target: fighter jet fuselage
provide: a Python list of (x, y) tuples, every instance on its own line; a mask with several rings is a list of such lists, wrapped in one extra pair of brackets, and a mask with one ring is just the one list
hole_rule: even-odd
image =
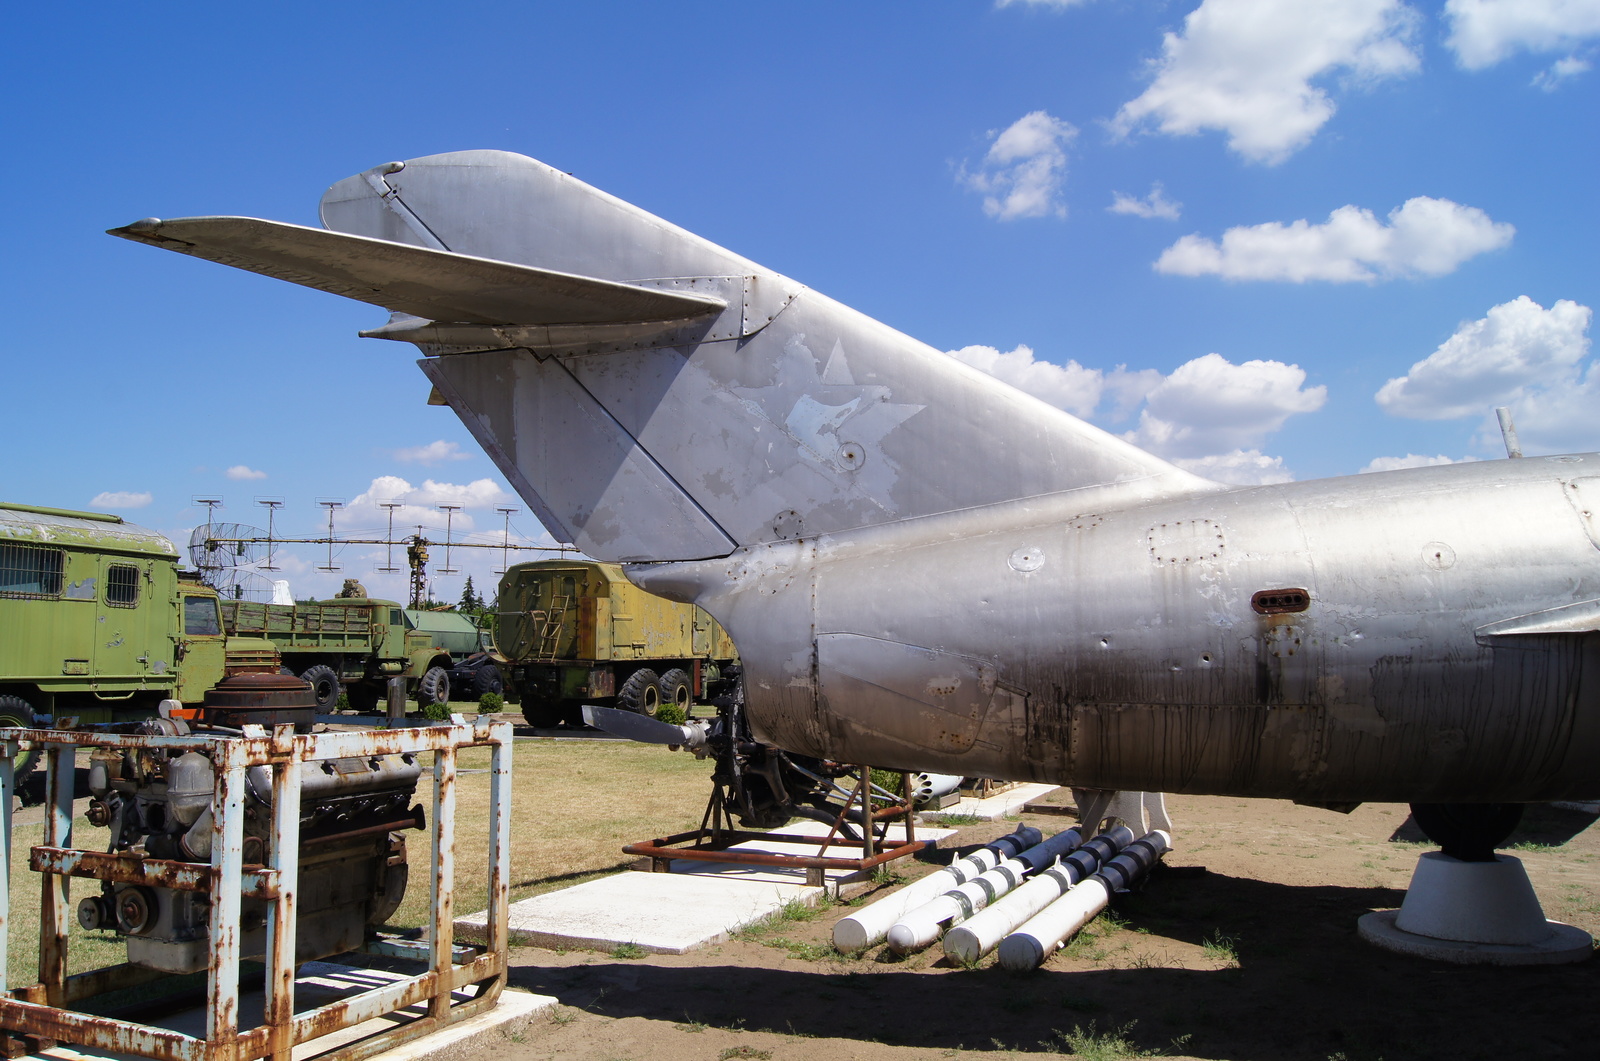
[(724, 622), (745, 655), (748, 708), (763, 737), (782, 747), (823, 756), (846, 747), (863, 761), (1102, 788), (1272, 796), (1331, 803), (1373, 800), (1472, 802), (1573, 798), (1593, 793), (1600, 742), (1597, 653), (1600, 602), (1566, 603), (1595, 593), (1597, 458), (1592, 455), (1507, 460), (1225, 491), (1121, 507), (1072, 493), (743, 550), (726, 560), (628, 568), (644, 587), (697, 601)]

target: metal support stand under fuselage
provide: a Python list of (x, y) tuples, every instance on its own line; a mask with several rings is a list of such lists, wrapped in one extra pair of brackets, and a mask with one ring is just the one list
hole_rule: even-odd
[(1513, 856), (1496, 854), (1493, 861), (1465, 861), (1437, 851), (1422, 854), (1400, 909), (1364, 914), (1357, 923), (1360, 937), (1386, 950), (1460, 964), (1531, 965), (1581, 961), (1594, 952), (1591, 935), (1573, 926), (1546, 919), (1521, 861)]

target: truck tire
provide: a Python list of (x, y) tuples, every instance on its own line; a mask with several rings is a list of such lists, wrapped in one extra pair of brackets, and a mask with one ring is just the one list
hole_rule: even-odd
[[(13, 695), (2, 695), (0, 699), (0, 726), (15, 726), (23, 728), (33, 728), (35, 714), (31, 705), (21, 698)], [(24, 779), (36, 769), (42, 755), (38, 748), (20, 754), (14, 762), (14, 789), (20, 791)]]
[(310, 685), (316, 702), (316, 710), (320, 713), (325, 713), (333, 708), (337, 701), (341, 691), (341, 685), (337, 673), (328, 665), (319, 664), (309, 667), (299, 676)]
[(450, 695), (449, 673), (444, 667), (433, 666), (426, 671), (418, 683), (416, 699), (420, 708), (432, 704), (448, 704)]
[(565, 718), (566, 708), (562, 701), (530, 698), (525, 692), (523, 699), (523, 716), (529, 726), (545, 729), (556, 727)]
[(693, 702), (692, 683), (689, 674), (681, 668), (673, 668), (662, 675), (659, 681), (661, 702), (666, 705), (674, 705), (682, 711), (683, 718), (687, 718)]
[(499, 669), (493, 662), (487, 660), (475, 671), (473, 690), (479, 697), (490, 694), (502, 694), (504, 688)]
[(661, 701), (661, 690), (657, 674), (649, 668), (640, 668), (629, 675), (617, 693), (616, 702), (619, 708), (654, 717), (658, 711)]

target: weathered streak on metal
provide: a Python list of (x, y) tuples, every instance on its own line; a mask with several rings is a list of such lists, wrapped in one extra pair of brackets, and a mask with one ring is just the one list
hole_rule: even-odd
[[(13, 776), (15, 756), (28, 747), (45, 748), (53, 803), (43, 843), (30, 852), (48, 896), (75, 875), (211, 892), (214, 945), (208, 976), (207, 1037), (201, 1038), (62, 1008), (110, 991), (160, 981), (167, 973), (127, 963), (13, 989), (0, 999), (0, 1026), (11, 1032), (164, 1061), (244, 1061), (259, 1057), (287, 1061), (293, 1048), (320, 1036), (427, 1002), (428, 1016), (401, 1019), (392, 1029), (319, 1055), (327, 1061), (358, 1061), (492, 1007), (506, 981), (507, 963), (512, 725), (454, 717), (449, 725), (334, 735), (332, 741), (293, 733), (293, 726), (245, 727), (243, 738), (136, 736), (73, 731), (17, 730), (15, 740), (0, 741), (0, 796)], [(424, 972), (307, 1013), (295, 1014), (292, 1009), (302, 768), (310, 758), (343, 759), (436, 751), (434, 845), (448, 857), (454, 852), (455, 754), (462, 747), (489, 746), (492, 777), (490, 828), (491, 895), (488, 935), (496, 950), (458, 945), (453, 941), (453, 867), (434, 877), (437, 894)], [(78, 746), (199, 750), (216, 764), (211, 864), (132, 859), (71, 848), (70, 813), (74, 756)], [(261, 1026), (239, 1030), (240, 899), (247, 896), (268, 900), (267, 1001)], [(264, 766), (272, 773), (273, 835), (265, 869), (243, 870), (243, 811), (249, 769)], [(66, 926), (59, 916), (41, 925), (45, 936), (55, 928), (56, 946), (41, 946), (41, 956), (64, 974)], [(7, 866), (11, 853), (9, 801), (0, 812), (5, 829)], [(10, 918), (0, 916), (0, 955), (6, 950)], [(477, 997), (452, 999), (452, 993), (471, 990)]]
[(491, 745), (490, 819), (494, 833), (490, 847), (489, 872), (489, 953), (498, 955), (507, 953), (509, 945), (509, 897), (511, 885), (511, 823), (512, 793), (511, 744)]
[[(47, 999), (55, 1004), (61, 996), (61, 986), (66, 979), (67, 957), (67, 940), (74, 917), (70, 900), (70, 877), (45, 875), (40, 878), (42, 895), (40, 935), (40, 983), (45, 986)], [(72, 809), (75, 774), (73, 749), (56, 746), (46, 748), (48, 808), (43, 838), (47, 846), (70, 847), (72, 840)]]
[[(30, 849), (29, 867), (36, 872), (90, 878), (120, 883), (161, 886), (181, 890), (203, 892), (211, 891), (221, 880), (212, 866), (197, 863), (133, 857), (123, 854), (38, 845)], [(277, 898), (280, 889), (278, 873), (270, 868), (265, 870), (242, 869), (238, 877), (230, 883), (244, 897), (259, 899)]]
[[(443, 749), (434, 753), (434, 804), (436, 812), (432, 827), (432, 848), (431, 907), (433, 917), (429, 938), (431, 947), (430, 964), (435, 974), (445, 981), (452, 963), (451, 947), (454, 921), (453, 904), (455, 857), (453, 824), (456, 807), (456, 758), (454, 749)], [(447, 991), (432, 997), (429, 1008), (431, 1017), (442, 1018), (448, 1010), (450, 1001)]]
[[(300, 812), (302, 771), (292, 758), (272, 764), (273, 824), (272, 833), (274, 840), (268, 852), (268, 865), (278, 878), (278, 901), (269, 907), (267, 927), (268, 976), (266, 982), (265, 1019), (269, 1032), (271, 1061), (291, 1061), (293, 1046), (294, 993), (300, 840), (298, 822)], [(293, 724), (275, 725), (271, 736), (274, 750), (293, 746)]]
[(15, 792), (15, 757), (19, 751), (18, 742), (11, 740), (0, 741), (0, 836), (3, 840), (6, 857), (4, 865), (0, 865), (0, 997), (9, 989), (9, 952), (10, 902), (12, 889), (10, 853), (13, 849), (13, 803)]
[[(242, 951), (241, 898), (238, 890), (225, 885), (212, 892), (210, 922), (212, 957), (207, 979), (207, 1039), (216, 1045), (217, 1061), (238, 1061), (237, 1055), (229, 1056), (228, 1044), (234, 1044), (239, 1028), (239, 967)], [(243, 805), (246, 783), (246, 771), (250, 761), (245, 749), (228, 741), (217, 760), (213, 801), (213, 834), (210, 864), (219, 883), (238, 879), (243, 869)], [(298, 812), (293, 823), (298, 827)]]

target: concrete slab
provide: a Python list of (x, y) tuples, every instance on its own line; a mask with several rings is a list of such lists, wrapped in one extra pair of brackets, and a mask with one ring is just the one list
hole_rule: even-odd
[[(553, 948), (572, 947), (611, 950), (629, 943), (651, 952), (677, 954), (727, 940), (733, 931), (780, 909), (790, 901), (816, 902), (822, 890), (799, 884), (747, 879), (718, 873), (641, 873), (627, 872), (512, 903), (509, 916), (510, 938), (515, 943)], [(456, 931), (464, 936), (481, 938), (487, 927), (486, 912), (457, 919)]]
[[(557, 1004), (555, 998), (507, 988), (492, 1009), (377, 1055), (387, 1061), (415, 1061), (422, 1058), (436, 1059), (457, 1049), (470, 1047), (491, 1033), (513, 1032), (527, 1025), (531, 1018)], [(406, 978), (401, 974), (321, 962), (304, 963), (296, 980), (296, 1012), (305, 1012)], [(419, 1004), (397, 1014), (372, 1019), (356, 1026), (294, 1047), (294, 1061), (310, 1061), (352, 1041), (373, 1035), (426, 1012), (426, 1006)], [(91, 1058), (125, 1058), (133, 1061), (137, 1056), (83, 1048), (64, 1043), (32, 1056), (45, 1061), (84, 1061)], [(178, 1012), (151, 1025), (196, 1036), (205, 1035), (205, 1011), (203, 1006)], [(263, 991), (255, 990), (241, 995), (241, 1025), (248, 1027), (260, 1024), (264, 1001)], [(473, 997), (471, 991), (457, 991), (456, 996), (464, 1001)]]
[[(816, 903), (824, 889), (806, 885), (805, 869), (675, 860), (669, 873), (624, 873), (512, 903), (508, 924), (512, 941), (524, 945), (610, 950), (631, 943), (649, 952), (678, 954), (723, 941), (739, 928), (776, 912), (793, 900)], [(819, 822), (800, 821), (785, 827), (784, 833), (817, 837), (817, 845), (752, 841), (735, 848), (814, 856), (829, 827)], [(482, 911), (456, 920), (456, 931), (470, 938), (483, 938), (488, 916)], [(954, 834), (954, 829), (920, 826), (915, 831), (916, 838), (937, 842)], [(854, 876), (847, 870), (826, 870), (827, 887), (836, 893)], [(904, 824), (890, 825), (890, 839), (904, 839)]]
[(1038, 799), (1055, 790), (1058, 786), (1035, 783), (1024, 783), (984, 800), (966, 796), (957, 804), (923, 816), (934, 822), (945, 816), (969, 816), (991, 821), (1000, 819), (1012, 814), (1017, 814), (1026, 803)]

